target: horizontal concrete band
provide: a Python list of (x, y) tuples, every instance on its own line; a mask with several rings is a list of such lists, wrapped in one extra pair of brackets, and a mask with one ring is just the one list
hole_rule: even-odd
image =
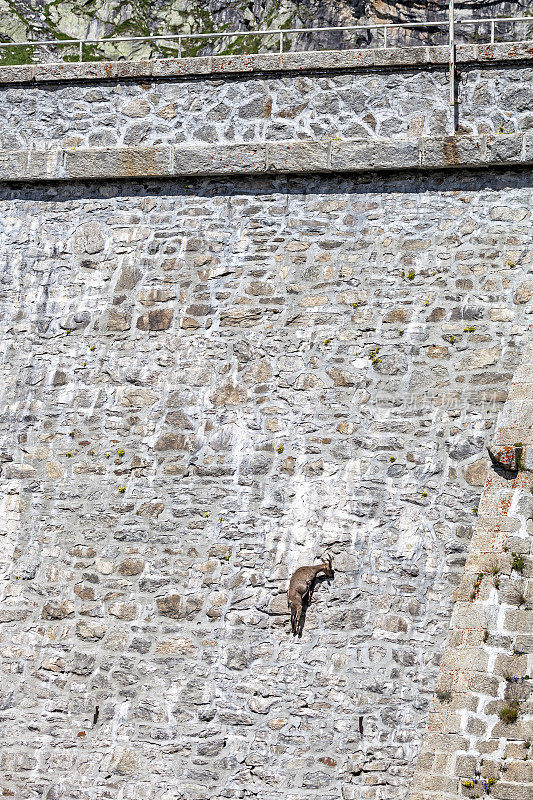
[[(13, 83), (32, 83), (140, 78), (166, 78), (263, 72), (307, 71), (337, 69), (415, 67), (426, 68), (430, 65), (447, 65), (449, 61), (449, 48), (445, 46), (431, 47), (407, 47), (313, 52), (275, 53), (235, 56), (221, 56), (174, 59), (157, 59), (146, 61), (38, 64), (7, 67), (0, 67), (0, 84)], [(508, 63), (533, 60), (533, 41), (505, 43), (457, 45), (456, 50), (456, 60), (458, 64), (479, 63)]]
[(259, 174), (331, 172), (358, 172), (390, 170), (533, 165), (533, 132), (529, 133), (397, 140), (382, 139), (311, 141), (296, 140), (239, 144), (161, 146), (130, 148), (95, 148), (0, 151), (0, 181), (64, 181), (86, 179), (213, 176)]

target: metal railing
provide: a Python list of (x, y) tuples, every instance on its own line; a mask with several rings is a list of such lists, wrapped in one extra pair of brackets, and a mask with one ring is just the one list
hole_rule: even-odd
[(389, 32), (397, 30), (425, 30), (435, 28), (449, 29), (449, 41), (451, 45), (456, 29), (462, 26), (490, 26), (490, 42), (494, 44), (496, 35), (496, 26), (502, 24), (533, 23), (533, 16), (468, 19), (453, 19), (453, 13), (447, 18), (441, 21), (431, 21), (408, 23), (382, 23), (307, 28), (299, 28), (184, 34), (168, 34), (143, 36), (76, 39), (29, 40), (21, 42), (0, 42), (0, 51), (6, 48), (60, 47), (74, 45), (78, 51), (78, 59), (81, 63), (84, 59), (83, 49), (89, 45), (96, 46), (112, 45), (118, 43), (154, 43), (157, 47), (160, 42), (177, 42), (177, 57), (182, 58), (183, 42), (253, 37), (274, 37), (277, 41), (277, 50), (281, 53), (285, 52), (286, 37), (303, 34), (377, 32), (376, 45), (389, 46)]

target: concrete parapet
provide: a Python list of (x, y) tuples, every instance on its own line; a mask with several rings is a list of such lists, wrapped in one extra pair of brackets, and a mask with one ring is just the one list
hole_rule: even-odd
[[(229, 75), (253, 73), (291, 72), (333, 70), (352, 70), (374, 68), (419, 68), (427, 69), (432, 66), (443, 68), (449, 64), (449, 50), (447, 46), (423, 46), (399, 48), (371, 48), (336, 51), (314, 51), (205, 57), (173, 59), (158, 59), (145, 61), (61, 63), (25, 65), (0, 68), (0, 84), (133, 79), (140, 77), (159, 78), (201, 76), (208, 74)], [(457, 64), (529, 62), (533, 60), (533, 41), (457, 45), (456, 58)]]

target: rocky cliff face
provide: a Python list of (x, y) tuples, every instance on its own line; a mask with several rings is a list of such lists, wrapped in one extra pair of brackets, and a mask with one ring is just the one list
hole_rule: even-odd
[[(174, 33), (208, 33), (219, 31), (335, 26), (376, 22), (395, 22), (445, 19), (449, 0), (403, 0), (399, 2), (384, 0), (154, 0), (28, 0), (0, 0), (0, 37), (5, 41), (33, 41), (41, 39), (94, 38)], [(189, 55), (213, 52), (235, 53), (274, 49), (279, 45), (276, 37), (236, 37), (231, 39), (187, 41), (182, 53)], [(354, 32), (353, 34), (331, 33), (286, 36), (285, 48), (307, 49), (322, 47), (372, 46), (379, 42), (380, 33)], [(489, 0), (465, 0), (456, 3), (458, 15), (464, 18), (520, 15), (533, 13), (533, 0), (520, 0), (516, 2), (493, 2)], [(84, 58), (135, 58), (176, 54), (176, 45), (171, 43), (156, 48), (153, 44), (138, 42), (85, 48)], [(2, 63), (18, 63), (26, 61), (63, 58), (70, 60), (78, 57), (75, 49), (66, 45), (56, 49), (29, 47), (5, 50), (0, 54)], [(438, 43), (445, 34), (434, 31), (400, 32), (401, 43)], [(486, 35), (488, 31), (465, 29), (459, 32), (467, 38)], [(523, 38), (533, 23), (514, 30)], [(502, 37), (509, 34), (510, 28), (502, 24), (499, 31)]]

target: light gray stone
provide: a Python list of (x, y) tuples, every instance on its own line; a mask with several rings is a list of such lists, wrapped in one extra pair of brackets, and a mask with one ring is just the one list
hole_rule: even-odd
[(247, 145), (228, 145), (215, 147), (189, 146), (173, 148), (173, 174), (186, 176), (193, 175), (236, 174), (259, 172), (264, 172), (266, 168), (266, 145), (258, 143)]
[(165, 176), (171, 174), (171, 147), (156, 147), (136, 148), (126, 148), (85, 150), (81, 149), (65, 152), (65, 177), (70, 179), (89, 178), (151, 176)]
[(376, 169), (407, 169), (419, 166), (419, 155), (417, 142), (408, 141), (392, 141), (374, 142), (362, 140), (354, 141), (331, 141), (331, 169), (343, 171), (360, 171)]
[(328, 162), (329, 144), (321, 142), (284, 142), (268, 143), (268, 170), (278, 172), (310, 172), (327, 170), (329, 166)]

